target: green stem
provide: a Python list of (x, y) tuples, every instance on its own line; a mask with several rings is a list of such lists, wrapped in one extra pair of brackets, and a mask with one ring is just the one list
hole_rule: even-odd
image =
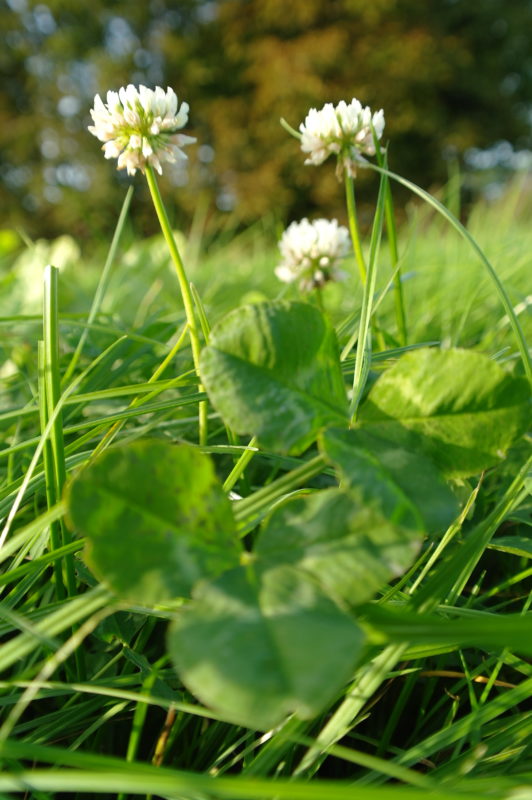
[(298, 766), (293, 773), (294, 778), (310, 771), (314, 773), (325, 757), (328, 749), (347, 734), (354, 726), (354, 722), (367, 703), (395, 666), (408, 646), (408, 643), (392, 644), (386, 648), (371, 662), (362, 670), (360, 675), (352, 685), (347, 696), (316, 738), (314, 746), (309, 748)]
[[(186, 315), (191, 343), (194, 364), (199, 380), (199, 375), (200, 343), (194, 308), (194, 304), (192, 294), (185, 270), (171, 227), (166, 210), (159, 189), (153, 168), (147, 164), (146, 169), (146, 178), (158, 219), (176, 271)], [(207, 404), (205, 400), (199, 403), (199, 434), (200, 444), (204, 445), (207, 441)], [(200, 379), (198, 387), (199, 392), (204, 391)]]
[(245, 767), (244, 772), (246, 776), (266, 776), (283, 760), (288, 750), (292, 749), (294, 741), (294, 737), (303, 732), (308, 724), (300, 720), (293, 716), (289, 716), (282, 725), (278, 727), (273, 736), (263, 745), (255, 756)]
[[(88, 375), (104, 361), (111, 349), (121, 342), (113, 342), (105, 351), (95, 358), (87, 368), (73, 380), (63, 393), (54, 407), (53, 412), (49, 417), (44, 430), (38, 440), (37, 446), (27, 467), (23, 478), (17, 486), (0, 503), (0, 514), (8, 514), (0, 536), (0, 552), (4, 544), (30, 484), (34, 478), (35, 471), (41, 457), (48, 438), (57, 419), (61, 414), (63, 406), (70, 400), (74, 404), (80, 400), (72, 397), (80, 385), (84, 382)], [(65, 449), (65, 454), (68, 449), (75, 451), (83, 445), (80, 438), (74, 444)], [(80, 456), (74, 456), (70, 459), (72, 464), (78, 464)], [(78, 395), (83, 401), (87, 401), (87, 396)], [(93, 433), (89, 432), (86, 439), (93, 438)], [(86, 460), (87, 454), (81, 457)], [(165, 385), (173, 385), (171, 381)], [(38, 476), (35, 476), (35, 481), (38, 481)]]
[(371, 238), (369, 264), (368, 279), (364, 287), (364, 291), (359, 326), (353, 383), (353, 395), (350, 412), (352, 416), (352, 424), (354, 424), (358, 406), (368, 373), (371, 356), (371, 321), (373, 301), (376, 286), (378, 254), (382, 230), (385, 184), (385, 180), (381, 180)]
[(423, 582), (426, 576), (430, 571), (443, 552), (461, 530), (464, 523), (476, 500), (482, 482), (480, 480), (477, 485), (470, 495), (461, 512), (458, 517), (447, 530), (426, 562), (418, 575), (407, 591), (408, 595), (412, 596)]
[[(399, 344), (404, 347), (407, 343), (407, 328), (403, 286), (401, 279), (401, 270), (398, 266), (399, 258), (393, 201), (390, 183), (386, 175), (385, 200), (385, 216), (392, 270), (395, 274), (394, 281), (394, 301), (397, 327), (399, 336)], [(387, 168), (387, 154), (382, 153), (377, 137), (375, 135), (374, 139), (376, 151), (376, 155), (379, 166)]]
[(286, 474), (269, 485), (262, 488), (249, 497), (238, 502), (235, 507), (236, 518), (241, 522), (270, 506), (275, 500), (305, 483), (312, 478), (320, 474), (328, 465), (324, 456), (319, 455)]
[(325, 309), (323, 300), (322, 287), (316, 287), (314, 294), (315, 301), (317, 307), (321, 313), (325, 313)]
[(386, 228), (388, 236), (391, 264), (392, 268), (395, 272), (394, 285), (394, 301), (396, 317), (396, 321), (399, 337), (399, 342), (400, 346), (405, 346), (408, 342), (406, 315), (403, 287), (401, 276), (401, 269), (398, 265), (399, 258), (392, 197), (389, 182), (386, 183), (385, 206)]
[[(176, 342), (168, 354), (146, 383), (152, 383), (156, 382), (166, 369), (181, 347), (187, 331), (187, 325), (185, 325)], [(95, 458), (107, 447), (108, 447), (123, 427), (127, 420), (123, 419), (115, 422), (102, 438), (94, 450), (91, 460)], [(145, 404), (162, 392), (165, 389), (157, 389), (146, 395), (137, 395), (130, 403), (127, 408), (132, 409)]]
[(473, 237), (457, 218), (453, 216), (443, 204), (423, 189), (412, 182), (382, 167), (367, 163), (365, 166), (399, 183), (409, 189), (438, 211), (460, 234), (471, 246), (483, 264), (495, 286), (497, 292), (508, 317), (510, 325), (514, 334), (523, 364), (524, 370), (528, 379), (532, 384), (532, 361), (525, 336), (506, 290), (495, 269)]
[(360, 274), (362, 285), (365, 286), (367, 278), (367, 272), (364, 257), (362, 250), (358, 225), (356, 207), (354, 181), (351, 175), (346, 170), (345, 177), (346, 202), (348, 215), (348, 222), (355, 256)]
[[(52, 509), (57, 503), (55, 476), (50, 440), (46, 439), (43, 449), (43, 465), (45, 477), (46, 495), (48, 510)], [(46, 398), (44, 341), (38, 341), (38, 372), (40, 427), (42, 436), (48, 421), (48, 411)], [(56, 594), (58, 600), (64, 599), (66, 595), (63, 579), (61, 559), (57, 559), (53, 564)], [(61, 528), (59, 519), (55, 519), (50, 524), (50, 551), (56, 552), (61, 546)]]
[[(58, 269), (49, 265), (45, 269), (44, 280), (43, 332), (44, 336), (44, 378), (48, 419), (52, 415), (61, 395), (59, 374), (58, 319)], [(51, 431), (51, 441), (56, 477), (56, 489), (60, 497), (66, 480), (66, 471), (64, 457), (64, 446), (62, 424), (62, 415), (58, 414)]]
[[(66, 466), (62, 412), (57, 410), (61, 402), (61, 384), (59, 364), (59, 314), (58, 291), (58, 269), (49, 265), (45, 269), (44, 278), (43, 328), (44, 340), (42, 351), (44, 366), (43, 382), (45, 391), (46, 421), (53, 421), (50, 436), (51, 450), (55, 480), (55, 499), (61, 499), (66, 481)], [(73, 554), (68, 552), (64, 557), (66, 593), (70, 597), (76, 597), (77, 588)], [(78, 680), (83, 680), (85, 676), (84, 651), (77, 647), (73, 652)], [(59, 522), (63, 547), (70, 544), (72, 538), (62, 517)], [(76, 625), (72, 630), (72, 636), (76, 636)]]
[[(197, 289), (193, 283), (190, 283), (191, 292), (199, 319), (206, 347), (209, 343), (211, 328), (201, 298)], [(226, 431), (229, 443), (236, 445), (238, 442), (238, 436), (231, 430), (227, 424), (224, 424)], [(237, 462), (235, 459), (235, 465)]]
[(502, 523), (508, 516), (524, 499), (527, 493), (526, 481), (532, 466), (532, 457), (530, 457), (517, 474), (515, 478), (495, 507), (468, 535), (464, 543), (457, 548), (454, 553), (444, 560), (439, 571), (411, 598), (411, 605), (419, 613), (428, 613), (434, 610), (440, 602), (449, 605), (455, 604), (491, 539)]
[[(141, 737), (149, 707), (146, 703), (137, 703), (134, 714), (129, 739), (126, 756), (126, 762), (134, 762), (139, 748)], [(168, 657), (164, 655), (156, 662), (148, 673), (142, 684), (141, 691), (142, 696), (150, 695), (153, 688), (159, 676), (160, 667), (166, 662)], [(121, 792), (116, 800), (125, 800), (126, 794)]]
[(202, 301), (198, 291), (194, 284), (190, 283), (191, 292), (199, 319), (206, 346), (209, 343), (210, 327)]
[(223, 485), (224, 491), (229, 492), (240, 478), (247, 466), (257, 451), (256, 446), (257, 441), (256, 437), (253, 437), (242, 454), (236, 462), (232, 470), (226, 479)]
[[(58, 300), (58, 269), (49, 265), (45, 268), (44, 281), (44, 298), (43, 313), (44, 345), (43, 349), (44, 361), (44, 381), (47, 411), (46, 416), (47, 420), (51, 419), (61, 397), (59, 361)], [(61, 412), (56, 414), (50, 433), (51, 450), (53, 461), (55, 477), (55, 495), (57, 499), (61, 498), (66, 479), (65, 455), (62, 416)], [(75, 596), (77, 592), (74, 565), (72, 556), (67, 556), (65, 560), (66, 586), (68, 596)], [(62, 545), (70, 544), (70, 536), (64, 523), (61, 519)]]

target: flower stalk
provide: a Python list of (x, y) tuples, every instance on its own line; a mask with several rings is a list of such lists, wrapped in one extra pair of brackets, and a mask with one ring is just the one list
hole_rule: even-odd
[(354, 181), (350, 173), (346, 169), (345, 174), (345, 182), (346, 202), (349, 228), (353, 245), (353, 249), (358, 267), (362, 285), (365, 286), (367, 279), (367, 270), (361, 244), (357, 217), (355, 196)]
[(371, 362), (371, 326), (377, 275), (378, 257), (383, 224), (385, 191), (386, 183), (382, 177), (380, 184), (376, 210), (371, 237), (369, 258), (368, 277), (364, 287), (359, 326), (353, 383), (353, 394), (350, 411), (351, 417), (351, 425), (355, 424), (358, 407), (367, 378)]
[[(161, 196), (155, 174), (151, 165), (147, 164), (145, 170), (146, 178), (152, 199), (162, 232), (170, 253), (176, 272), (183, 301), (191, 344), (194, 365), (199, 379), (199, 361), (201, 349), (192, 293), (186, 274), (183, 262), (174, 237), (163, 200)], [(204, 445), (207, 441), (207, 402), (202, 400), (199, 404), (199, 434), (200, 444)], [(204, 392), (201, 381), (199, 381), (198, 392)]]
[[(165, 92), (160, 86), (152, 90), (142, 85), (137, 87), (129, 85), (116, 92), (108, 91), (105, 104), (97, 94), (91, 114), (94, 123), (88, 130), (103, 143), (105, 158), (117, 158), (117, 169), (126, 169), (129, 175), (135, 175), (138, 168), (145, 175), (161, 229), (175, 267), (185, 311), (192, 350), (194, 366), (199, 377), (200, 340), (197, 326), (192, 293), (155, 176), (155, 170), (162, 175), (162, 162), (174, 163), (179, 159), (187, 159), (182, 147), (196, 140), (192, 137), (177, 132), (188, 122), (188, 103), (182, 103), (180, 107), (175, 93), (169, 86)], [(207, 440), (207, 401), (201, 401), (199, 405), (199, 440), (203, 446)], [(203, 391), (200, 381), (198, 390)]]
[[(397, 330), (400, 346), (406, 346), (408, 341), (407, 324), (404, 296), (397, 240), (393, 201), (390, 182), (386, 175), (385, 200), (385, 217), (391, 264), (392, 269), (395, 273), (394, 282), (394, 300)], [(387, 169), (387, 151), (381, 151), (377, 137), (375, 135), (374, 140), (378, 166)]]

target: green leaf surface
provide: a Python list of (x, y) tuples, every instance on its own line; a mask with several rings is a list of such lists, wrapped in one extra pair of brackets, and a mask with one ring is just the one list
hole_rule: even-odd
[(347, 425), (347, 401), (335, 334), (331, 326), (316, 308), (302, 303), (272, 302), (241, 307), (228, 315), (212, 330), (209, 346), (203, 350), (200, 363), (201, 377), (213, 404), (228, 425), (238, 433), (255, 435), (263, 447), (281, 453), (300, 453), (314, 441), (319, 430), (329, 424)]
[(72, 526), (87, 538), (86, 561), (97, 577), (111, 587), (116, 594), (132, 603), (150, 605), (189, 595), (195, 582), (202, 577), (212, 577), (239, 564), (241, 551), (231, 507), (215, 474), (211, 459), (194, 448), (155, 440), (143, 440), (110, 449), (75, 475), (67, 492), (68, 513)]
[(422, 454), (410, 452), (389, 441), (362, 430), (346, 430), (330, 428), (323, 433), (320, 442), (322, 451), (339, 470), (344, 482), (360, 499), (364, 505), (371, 505), (391, 521), (402, 526), (431, 533), (444, 531), (455, 518), (459, 510), (457, 499), (431, 460)]
[(282, 566), (262, 572), (250, 566), (231, 570), (214, 581), (201, 583), (194, 592), (194, 601), (178, 611), (169, 631), (169, 649), (182, 681), (202, 702), (235, 723), (262, 730), (275, 726), (291, 713), (305, 719), (314, 717), (332, 701), (352, 674), (363, 644), (363, 636), (358, 625), (319, 589), (315, 581), (289, 566)]
[(522, 655), (532, 655), (532, 638), (530, 634), (532, 623), (532, 614), (492, 614), (485, 612), (480, 612), (468, 618), (445, 618), (436, 614), (424, 615), (401, 609), (392, 609), (383, 605), (371, 604), (363, 609), (364, 619), (374, 630), (369, 635), (374, 641), (399, 642), (408, 642), (412, 645), (425, 645), (434, 644), (457, 647), (478, 647), (488, 649), (499, 649), (508, 648)]
[(499, 462), (510, 445), (521, 436), (530, 420), (530, 389), (526, 379), (509, 375), (495, 362), (486, 356), (472, 351), (457, 349), (442, 351), (427, 349), (407, 353), (379, 379), (360, 408), (358, 419), (359, 427), (382, 438), (391, 440), (413, 452), (425, 452), (447, 476), (464, 477), (475, 474)]
[(421, 545), (422, 537), (419, 533), (394, 524), (382, 516), (377, 510), (363, 506), (351, 495), (339, 489), (330, 489), (306, 496), (289, 499), (276, 509), (263, 526), (253, 552), (267, 565), (288, 563), (314, 577), (328, 594), (351, 605), (359, 604), (368, 600), (391, 579), (400, 575), (411, 565)]
[(489, 549), (497, 550), (503, 552), (527, 558), (532, 558), (532, 537), (526, 536), (504, 536), (494, 538), (488, 546)]

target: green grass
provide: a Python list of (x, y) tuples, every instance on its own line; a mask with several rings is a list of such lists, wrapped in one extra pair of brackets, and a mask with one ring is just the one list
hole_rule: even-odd
[[(428, 538), (408, 573), (383, 589), (363, 619), (369, 638), (360, 666), (330, 708), (313, 721), (290, 718), (267, 734), (236, 725), (200, 704), (182, 685), (165, 650), (166, 627), (174, 612), (172, 604), (146, 607), (121, 603), (93, 577), (81, 556), (82, 542), (72, 536), (64, 516), (63, 483), (107, 444), (152, 437), (172, 442), (198, 442), (198, 392), (192, 373), (191, 349), (181, 336), (185, 317), (162, 236), (138, 242), (126, 226), (100, 282), (107, 245), (86, 260), (70, 238), (3, 255), (2, 268), (0, 459), (0, 514), (9, 529), (0, 557), (0, 745), (2, 798), (24, 793), (33, 798), (141, 795), (196, 800), (205, 798), (368, 798), (525, 798), (532, 782), (531, 649), (523, 644), (530, 619), (530, 511), (527, 440), (518, 441), (501, 464), (478, 476), (451, 481), (463, 510), (442, 538)], [(478, 349), (519, 375), (522, 371), (518, 345), (493, 284), (472, 248), (432, 210), (414, 204), (398, 236), (409, 346), (427, 343)], [(273, 232), (259, 225), (235, 237), (221, 234), (208, 241), (198, 232), (180, 243), (188, 273), (204, 306), (203, 332), (240, 303), (297, 295), (275, 280), (276, 253)], [(229, 437), (221, 418), (210, 409), (208, 442), (201, 449), (213, 457), (219, 477), (237, 490), (236, 521), (248, 537), (274, 501), (290, 492), (327, 487), (335, 480), (324, 462), (259, 450), (232, 472), (250, 437)], [(472, 208), (467, 227), (496, 269), (526, 336), (530, 337), (530, 197), (517, 182), (496, 205)], [(386, 246), (381, 247), (374, 307), (382, 340), (372, 359), (369, 384), (400, 355), (393, 292), (380, 297), (393, 275)], [(354, 259), (347, 283), (327, 285), (323, 300), (344, 345), (358, 328), (363, 293)], [(424, 631), (415, 618), (420, 613), (437, 615), (442, 627)], [(411, 613), (378, 623), (374, 607)], [(346, 382), (352, 384), (354, 357), (349, 351), (343, 362)], [(48, 260), (61, 268), (41, 283)], [(40, 368), (36, 345), (44, 339)], [(496, 542), (511, 537), (514, 549)]]

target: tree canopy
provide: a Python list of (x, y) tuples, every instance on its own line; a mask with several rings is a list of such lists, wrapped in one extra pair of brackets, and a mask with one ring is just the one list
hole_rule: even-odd
[[(67, 231), (82, 236), (112, 228), (127, 178), (102, 157), (98, 144), (86, 131), (94, 95), (129, 83), (170, 86), (190, 105), (190, 123), (185, 132), (197, 137), (186, 168), (179, 166), (164, 173), (165, 190), (182, 221), (192, 214), (200, 193), (238, 222), (248, 223), (272, 211), (282, 221), (307, 214), (342, 214), (334, 168), (305, 166), (297, 142), (278, 124), (281, 116), (296, 128), (311, 107), (354, 97), (375, 109), (384, 108), (392, 168), (426, 187), (446, 177), (445, 155), (508, 140), (517, 147), (530, 147), (530, 103), (532, 84), (532, 60), (527, 32), (532, 29), (531, 0), (441, 0), (436, 4), (417, 0), (307, 0), (155, 0), (149, 3), (132, 3), (125, 0), (91, 0), (90, 5), (69, 0), (10, 0), (0, 11), (4, 41), (0, 61), (4, 79), (0, 87), (0, 198), (7, 211), (7, 224), (22, 225), (30, 235), (50, 236)], [(140, 190), (135, 203), (138, 225), (147, 225), (143, 182), (137, 179)]]

